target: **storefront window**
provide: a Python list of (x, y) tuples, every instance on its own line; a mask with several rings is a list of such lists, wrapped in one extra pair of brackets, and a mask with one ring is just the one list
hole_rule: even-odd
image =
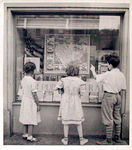
[[(97, 103), (101, 102), (102, 96), (102, 85), (97, 85), (90, 71), (90, 64), (94, 65), (98, 74), (102, 73), (108, 70), (105, 59), (108, 54), (114, 53), (119, 56), (119, 38), (120, 20), (120, 16), (96, 15), (68, 15), (62, 14), (64, 15), (20, 15), (16, 16), (16, 26), (17, 30), (16, 35), (16, 83), (16, 90), (17, 94), (20, 95), (20, 82), (24, 76), (23, 72), (23, 68), (24, 64), (28, 61), (33, 61), (37, 67), (37, 71), (34, 78), (38, 81), (38, 93), (40, 101), (49, 101), (51, 102), (60, 101), (61, 95), (54, 91), (54, 87), (59, 79), (66, 76), (65, 72), (65, 68), (68, 62), (72, 60), (76, 60), (80, 65), (80, 76), (86, 83), (86, 90), (85, 94), (82, 98), (82, 102), (89, 103)], [(18, 98), (20, 101), (21, 97), (19, 96)]]

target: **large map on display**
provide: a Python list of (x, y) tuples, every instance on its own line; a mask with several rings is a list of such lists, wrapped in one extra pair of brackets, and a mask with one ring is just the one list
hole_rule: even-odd
[(79, 63), (80, 67), (80, 73), (89, 74), (90, 55), (90, 36), (78, 35), (61, 34), (47, 34), (45, 37), (45, 64), (44, 62), (45, 66), (44, 67), (45, 73), (64, 73), (65, 69), (67, 65), (71, 60), (75, 60)]

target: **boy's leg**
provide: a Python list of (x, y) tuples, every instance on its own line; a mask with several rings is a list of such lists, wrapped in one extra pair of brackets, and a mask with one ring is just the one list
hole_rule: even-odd
[(111, 143), (112, 141), (112, 136), (113, 128), (113, 124), (109, 125), (106, 125), (106, 138), (108, 143)]
[(112, 145), (113, 144), (112, 139), (113, 125), (105, 125), (106, 129), (106, 139), (103, 141), (97, 141), (97, 144), (100, 145)]
[(102, 113), (102, 123), (105, 125), (106, 129), (106, 138), (105, 140), (101, 142), (97, 141), (97, 144), (100, 145), (107, 145), (112, 144), (112, 140), (113, 126), (113, 106), (115, 102), (115, 97), (114, 95), (105, 93), (104, 96), (104, 100), (102, 102), (101, 115)]
[(119, 143), (123, 142), (120, 140), (121, 125), (121, 115), (120, 111), (121, 107), (121, 98), (119, 94), (117, 96), (117, 103), (115, 105), (113, 113), (113, 117), (115, 125), (115, 133), (114, 140)]

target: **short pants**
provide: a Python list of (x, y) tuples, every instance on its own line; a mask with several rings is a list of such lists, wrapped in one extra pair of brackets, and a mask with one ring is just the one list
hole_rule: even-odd
[(106, 125), (113, 125), (113, 121), (116, 124), (120, 124), (121, 122), (121, 111), (120, 113), (121, 107), (121, 96), (119, 94), (109, 93), (104, 93), (104, 98), (102, 102), (101, 110), (102, 116), (102, 123)]

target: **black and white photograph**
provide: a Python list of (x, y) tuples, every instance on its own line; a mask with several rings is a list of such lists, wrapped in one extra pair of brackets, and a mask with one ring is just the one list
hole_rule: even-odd
[(11, 147), (17, 148), (23, 146), (38, 146), (38, 148), (48, 148), (44, 146), (53, 146), (50, 148), (56, 148), (99, 149), (123, 149), (121, 150), (131, 149), (131, 134), (130, 130), (131, 122), (130, 118), (131, 112), (131, 93), (130, 91), (131, 79), (130, 75), (131, 71), (131, 26), (132, 15), (131, 8), (132, 0), (110, 0), (106, 1), (102, 0), (78, 0), (68, 1), (46, 0), (1, 0), (0, 5), (0, 27), (1, 35), (0, 42), (1, 74), (0, 78), (1, 106), (1, 135), (0, 141), (2, 150)]

